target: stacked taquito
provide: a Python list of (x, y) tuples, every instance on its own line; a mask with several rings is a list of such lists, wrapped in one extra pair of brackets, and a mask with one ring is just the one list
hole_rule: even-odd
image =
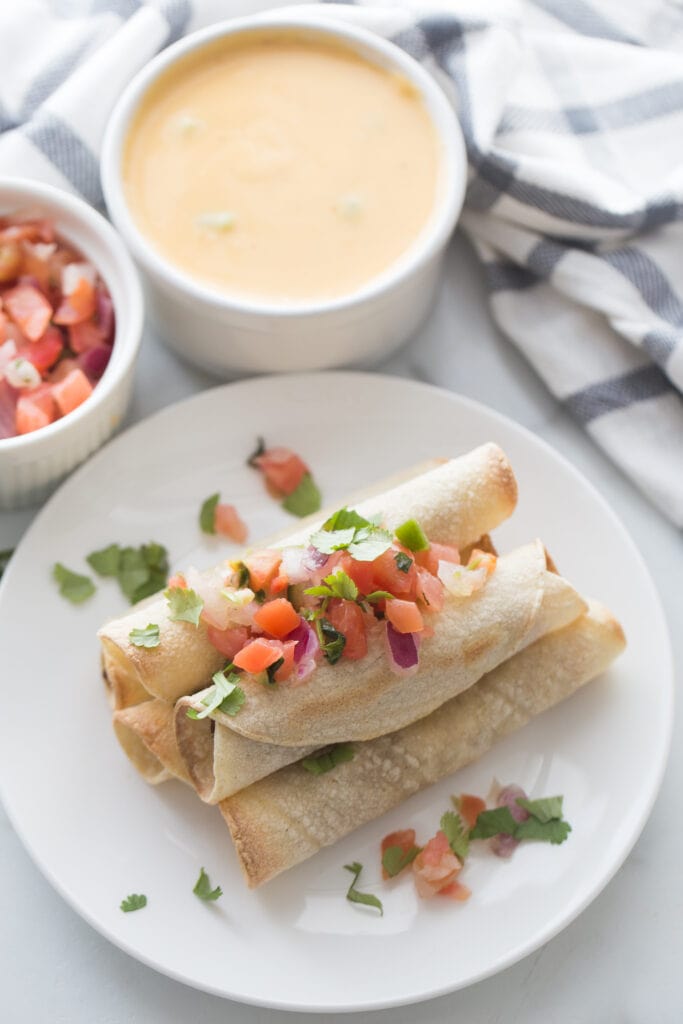
[[(604, 670), (625, 643), (620, 628), (604, 608), (586, 602), (556, 570), (539, 540), (499, 557), (496, 568), (483, 589), (466, 599), (450, 599), (434, 619), (434, 635), (421, 641), (419, 669), (412, 675), (397, 675), (390, 669), (381, 632), (370, 636), (368, 654), (361, 662), (320, 663), (305, 686), (264, 687), (259, 678), (241, 675), (246, 702), (234, 718), (219, 711), (201, 721), (187, 716), (224, 659), (210, 644), (203, 626), (171, 621), (164, 597), (149, 599), (100, 630), (104, 672), (114, 708), (114, 726), (121, 746), (149, 783), (176, 777), (193, 786), (203, 801), (221, 806), (249, 886), (259, 885), (485, 752), (496, 740), (569, 695)], [(489, 443), (457, 459), (427, 465), (399, 483), (346, 502), (367, 517), (379, 513), (390, 530), (409, 518), (417, 519), (432, 542), (454, 545), (464, 552), (474, 545), (492, 550), (488, 534), (513, 512), (518, 494), (512, 469), (499, 447)], [(310, 775), (298, 762), (319, 749), (340, 742), (354, 742), (354, 759), (321, 776)], [(162, 640), (156, 649), (138, 649), (129, 642), (130, 630), (157, 622)], [(293, 532), (270, 541), (277, 547), (304, 543), (327, 516), (322, 513)]]

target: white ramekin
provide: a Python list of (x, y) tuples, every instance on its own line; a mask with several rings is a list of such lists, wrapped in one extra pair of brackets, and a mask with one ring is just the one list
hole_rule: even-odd
[[(102, 182), (109, 213), (130, 248), (142, 272), (148, 309), (162, 339), (184, 358), (221, 377), (246, 372), (316, 369), (347, 364), (362, 365), (376, 362), (410, 337), (432, 307), (444, 251), (462, 206), (466, 179), (466, 156), (459, 124), (450, 102), (432, 76), (400, 48), (365, 30), (334, 20), (325, 14), (301, 13), (293, 9), (224, 22), (188, 36), (159, 55), (136, 76), (121, 97), (109, 122), (102, 153)], [(122, 150), (131, 119), (149, 86), (177, 60), (221, 38), (265, 30), (290, 30), (300, 35), (326, 38), (344, 44), (369, 61), (405, 76), (420, 91), (440, 141), (441, 158), (437, 197), (431, 217), (411, 247), (392, 266), (353, 293), (327, 301), (272, 303), (229, 295), (193, 279), (162, 257), (139, 230), (126, 205), (121, 170)]]
[(58, 235), (77, 249), (98, 269), (110, 292), (116, 316), (115, 339), (111, 359), (102, 377), (87, 400), (71, 413), (46, 427), (26, 435), (0, 440), (0, 510), (41, 501), (59, 481), (111, 436), (125, 413), (130, 396), (132, 377), (143, 329), (143, 297), (136, 270), (122, 241), (105, 219), (84, 202), (58, 189), (23, 179), (0, 178), (0, 216), (18, 212), (46, 216), (53, 222)]

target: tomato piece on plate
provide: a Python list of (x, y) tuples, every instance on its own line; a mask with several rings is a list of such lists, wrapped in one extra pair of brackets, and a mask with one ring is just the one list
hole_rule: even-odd
[(386, 617), (399, 633), (414, 633), (419, 632), (425, 627), (421, 612), (415, 603), (395, 598), (391, 601), (387, 600), (385, 610)]
[(61, 381), (52, 385), (54, 399), (61, 414), (65, 415), (72, 411), (80, 405), (89, 397), (93, 390), (92, 385), (81, 369), (74, 369)]
[(325, 616), (338, 631), (343, 634), (346, 640), (342, 656), (348, 660), (358, 660), (364, 658), (368, 650), (365, 620), (362, 610), (354, 601), (335, 599), (330, 602)]
[(43, 294), (35, 286), (28, 284), (19, 284), (3, 294), (3, 304), (12, 319), (30, 341), (35, 342), (45, 333), (52, 316), (52, 307)]
[(458, 800), (458, 809), (460, 816), (465, 824), (469, 829), (473, 828), (480, 813), (486, 809), (486, 804), (484, 800), (477, 796), (469, 794), (462, 794)]
[(185, 577), (180, 573), (176, 573), (169, 578), (167, 585), (169, 589), (175, 588), (186, 589), (187, 587), (187, 583)]
[(286, 598), (277, 598), (263, 604), (254, 614), (254, 622), (265, 632), (278, 639), (282, 639), (299, 626), (301, 621), (300, 615)]
[(214, 516), (214, 524), (216, 532), (233, 540), (238, 543), (244, 543), (248, 535), (248, 530), (245, 524), (237, 512), (236, 508), (230, 504), (220, 503), (216, 505)]
[[(207, 637), (210, 643), (229, 660), (233, 660), (234, 656), (246, 645), (248, 638), (248, 630), (246, 626), (237, 626), (222, 630), (212, 626), (207, 626)], [(182, 585), (185, 586), (184, 579)]]
[(469, 888), (455, 879), (454, 881), (438, 890), (437, 895), (453, 899), (457, 901), (463, 902), (470, 898), (472, 892)]
[[(381, 854), (382, 858), (387, 849), (394, 847), (399, 847), (406, 854), (416, 846), (416, 834), (414, 829), (407, 829), (393, 832), (384, 837), (381, 843)], [(390, 876), (382, 866), (382, 876), (386, 881)]]
[(260, 469), (269, 485), (282, 495), (288, 495), (295, 491), (309, 470), (307, 466), (297, 454), (285, 447), (275, 447), (267, 450), (253, 459), (253, 464)]
[(281, 645), (276, 641), (263, 638), (258, 638), (251, 641), (233, 656), (234, 665), (251, 674), (257, 674), (264, 671), (282, 657)]
[(243, 562), (249, 572), (251, 589), (255, 591), (265, 590), (277, 574), (281, 561), (281, 553), (271, 549), (264, 549), (251, 553), (243, 558)]
[(440, 830), (426, 845), (413, 862), (413, 871), (418, 894), (424, 898), (431, 898), (452, 883), (462, 868), (461, 862), (452, 851), (444, 833)]

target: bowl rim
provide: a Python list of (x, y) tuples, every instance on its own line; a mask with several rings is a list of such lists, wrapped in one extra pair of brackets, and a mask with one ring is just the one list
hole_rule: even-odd
[[(101, 180), (108, 212), (137, 261), (150, 276), (161, 281), (178, 295), (220, 311), (285, 318), (317, 316), (349, 310), (392, 291), (442, 250), (454, 229), (463, 204), (467, 175), (467, 160), (463, 136), (455, 110), (438, 82), (420, 63), (391, 41), (351, 22), (347, 23), (325, 13), (292, 9), (287, 12), (271, 11), (221, 21), (186, 36), (161, 52), (137, 73), (120, 96), (107, 124), (101, 153)], [(441, 168), (437, 187), (443, 194), (437, 197), (428, 221), (409, 247), (390, 265), (354, 291), (327, 299), (297, 300), (272, 300), (223, 291), (188, 274), (159, 253), (137, 226), (125, 200), (121, 169), (122, 150), (131, 121), (149, 87), (177, 61), (222, 39), (270, 30), (299, 31), (325, 36), (351, 47), (372, 63), (374, 55), (381, 67), (389, 65), (404, 73), (422, 94), (441, 147)]]
[[(82, 223), (85, 228), (99, 237), (121, 276), (122, 289), (126, 294), (126, 307), (124, 313), (114, 304), (116, 323), (112, 358), (103, 375), (86, 401), (66, 415), (48, 425), (30, 433), (0, 439), (0, 457), (20, 451), (26, 451), (55, 442), (64, 434), (78, 428), (79, 424), (109, 397), (129, 371), (136, 358), (142, 339), (144, 319), (144, 305), (142, 289), (136, 268), (121, 238), (109, 222), (85, 201), (67, 191), (45, 183), (15, 176), (1, 175), (0, 180), (0, 214), (7, 205), (10, 192), (15, 195), (18, 203), (34, 202), (38, 206), (47, 206), (46, 215), (50, 218), (50, 208), (59, 209)], [(106, 281), (107, 273), (97, 264), (96, 268)], [(57, 232), (69, 242), (68, 230)], [(80, 252), (83, 248), (81, 243), (75, 243)]]

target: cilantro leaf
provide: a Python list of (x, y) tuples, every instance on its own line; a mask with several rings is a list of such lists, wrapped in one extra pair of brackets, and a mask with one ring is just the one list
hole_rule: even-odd
[(202, 866), (197, 882), (193, 889), (193, 893), (199, 897), (202, 901), (216, 901), (222, 894), (222, 890), (219, 885), (212, 889), (209, 877)]
[(392, 546), (392, 536), (388, 531), (376, 526), (371, 526), (357, 530), (354, 540), (348, 547), (349, 554), (358, 561), (373, 561), (382, 555)]
[(164, 573), (168, 573), (168, 554), (166, 548), (162, 545), (156, 542), (151, 542), (141, 546), (141, 550), (146, 563), (150, 570)]
[(284, 657), (282, 657), (266, 668), (267, 683), (270, 685), (276, 685), (277, 682), (275, 678), (277, 671), (281, 668), (284, 663)]
[(253, 468), (258, 468), (256, 464), (256, 459), (263, 455), (267, 449), (263, 438), (259, 436), (257, 439), (257, 444), (256, 448), (248, 458), (246, 464)]
[(158, 624), (149, 624), (144, 628), (133, 628), (129, 634), (129, 638), (132, 644), (136, 647), (151, 649), (157, 647), (160, 642), (160, 632)]
[(348, 528), (331, 531), (322, 530), (312, 534), (309, 544), (324, 554), (331, 554), (339, 550), (343, 550), (349, 547), (355, 536), (356, 530), (353, 526)]
[(572, 830), (570, 824), (564, 820), (552, 819), (545, 821), (541, 821), (532, 816), (518, 824), (515, 835), (519, 839), (530, 839), (544, 841), (558, 845), (565, 841)]
[(352, 761), (355, 756), (355, 751), (353, 745), (346, 743), (341, 743), (333, 746), (328, 750), (311, 757), (305, 758), (301, 761), (302, 766), (305, 770), (314, 775), (321, 775), (327, 773), (340, 764)]
[(380, 915), (383, 916), (383, 906), (379, 898), (372, 894), (364, 893), (359, 892), (355, 887), (362, 870), (362, 865), (356, 861), (351, 864), (343, 866), (348, 871), (355, 876), (347, 892), (346, 899), (351, 902), (374, 907), (380, 911)]
[(53, 577), (59, 587), (60, 594), (74, 604), (82, 603), (94, 594), (96, 589), (92, 581), (89, 577), (72, 572), (60, 563), (56, 563), (53, 568)]
[(554, 796), (556, 797), (542, 798), (533, 800), (522, 798), (517, 799), (517, 804), (526, 810), (541, 823), (545, 823), (555, 819), (562, 819), (562, 814), (563, 796)]
[(366, 527), (374, 525), (371, 521), (362, 516), (354, 510), (344, 507), (334, 512), (322, 526), (322, 531), (337, 531), (352, 528), (355, 530), (360, 527)]
[(120, 909), (125, 913), (132, 912), (144, 908), (147, 904), (147, 897), (143, 894), (131, 894), (123, 900), (120, 905)]
[(379, 591), (374, 591), (367, 595), (365, 599), (371, 603), (382, 600), (393, 600), (395, 596), (386, 591), (378, 590)]
[(238, 575), (238, 579), (237, 584), (240, 589), (249, 586), (250, 580), (250, 576), (248, 568), (242, 561), (231, 563), (231, 566)]
[(150, 571), (142, 548), (125, 547), (121, 550), (119, 567), (117, 575), (120, 587), (127, 598), (134, 603), (137, 590), (142, 587), (149, 581)]
[(346, 638), (343, 633), (339, 632), (326, 618), (322, 617), (316, 620), (316, 627), (318, 634), (319, 643), (323, 654), (330, 664), (334, 664), (341, 658), (346, 642)]
[(310, 473), (306, 473), (294, 491), (283, 499), (282, 506), (285, 510), (298, 517), (304, 517), (319, 510), (322, 503), (321, 493)]
[(456, 812), (449, 810), (442, 815), (440, 822), (440, 828), (445, 834), (452, 852), (462, 861), (468, 856), (469, 844), (468, 833), (460, 817)]
[(486, 839), (499, 834), (505, 834), (516, 836), (517, 825), (508, 807), (504, 806), (480, 812), (474, 826), (471, 830), (469, 836), (469, 840)]
[(191, 588), (172, 587), (163, 591), (170, 609), (169, 620), (174, 621), (186, 621), (197, 627), (204, 604), (203, 600)]
[(414, 552), (424, 551), (429, 549), (429, 542), (419, 523), (414, 519), (409, 519), (397, 527), (395, 531), (395, 535), (398, 541), (410, 550)]
[(401, 873), (415, 858), (420, 851), (420, 847), (414, 846), (406, 851), (400, 846), (390, 846), (384, 852), (382, 856), (382, 865), (384, 869), (389, 877), (394, 877)]
[(121, 556), (121, 549), (119, 545), (115, 543), (101, 549), (93, 552), (86, 556), (86, 560), (97, 574), (104, 577), (115, 577), (118, 575)]
[(199, 522), (202, 532), (209, 534), (216, 534), (215, 523), (215, 510), (221, 495), (217, 492), (206, 499), (201, 506), (199, 517)]
[(203, 719), (218, 710), (232, 717), (237, 714), (246, 701), (246, 696), (243, 689), (238, 685), (239, 677), (233, 670), (233, 666), (229, 665), (212, 676), (212, 685), (195, 696), (195, 702), (204, 706), (198, 712), (195, 706), (187, 709), (187, 716), (193, 719)]
[(408, 573), (413, 563), (413, 560), (403, 552), (398, 552), (395, 556), (395, 560), (398, 570), (404, 573)]
[(6, 568), (13, 553), (13, 549), (8, 549), (6, 550), (0, 551), (0, 578), (1, 578)]
[(322, 585), (305, 589), (304, 593), (308, 595), (319, 596), (330, 598), (336, 597), (337, 598), (355, 601), (358, 597), (359, 591), (354, 581), (343, 570), (339, 569), (336, 572), (325, 577)]

